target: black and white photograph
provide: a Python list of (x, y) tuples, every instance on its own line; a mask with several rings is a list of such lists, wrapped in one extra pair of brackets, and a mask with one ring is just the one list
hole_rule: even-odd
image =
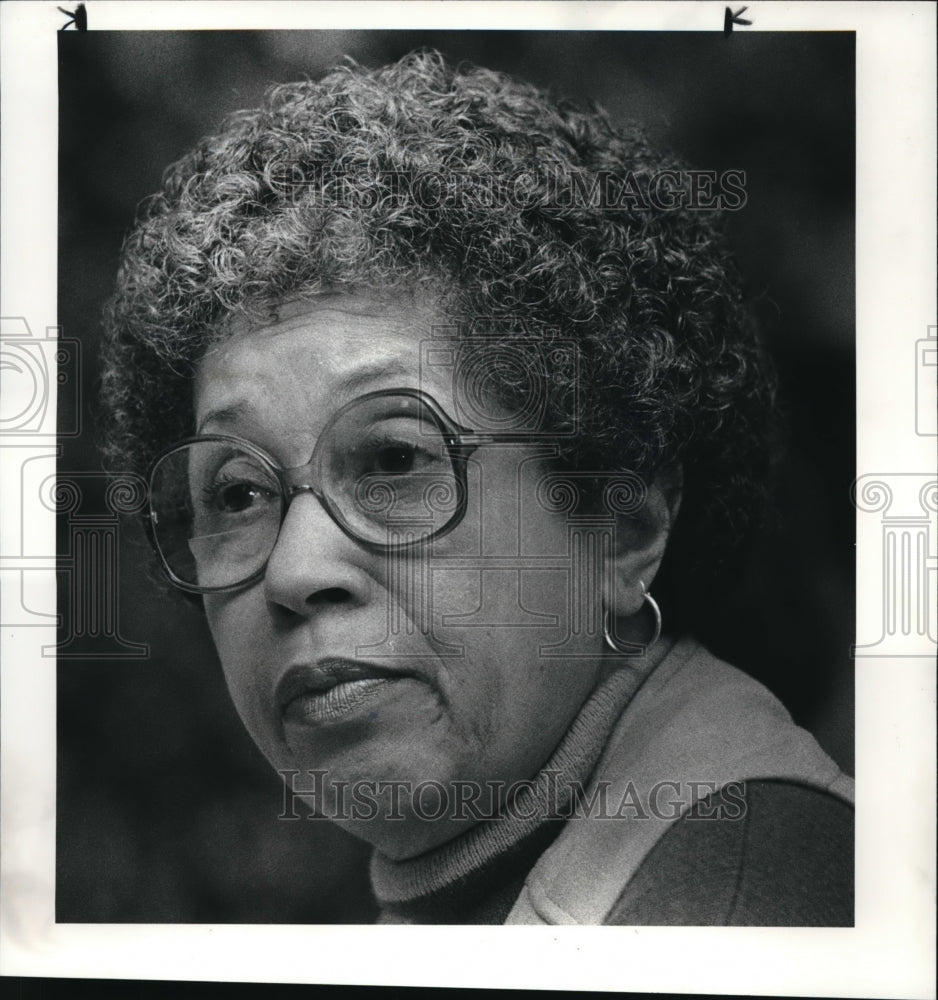
[[(911, 262), (880, 294), (914, 317), (896, 366), (875, 356), (869, 309), (871, 205), (863, 38), (858, 30), (760, 24), (760, 8), (712, 10), (708, 30), (674, 22), (679, 5), (639, 4), (644, 30), (575, 18), (596, 4), (516, 4), (510, 24), (481, 4), (478, 21), (382, 17), (289, 27), (258, 12), (255, 25), (99, 27), (93, 1), (53, 21), (56, 197), (42, 212), (53, 284), (47, 319), (19, 310), (6, 264), (3, 303), (5, 512), (3, 636), (33, 640), (39, 676), (6, 678), (3, 731), (29, 683), (50, 695), (44, 826), (52, 924), (106, 945), (115, 928), (166, 949), (167, 962), (140, 977), (267, 979), (259, 961), (243, 974), (185, 943), (187, 932), (207, 926), (236, 953), (264, 941), (272, 981), (527, 986), (524, 968), (466, 972), (441, 955), (442, 978), (378, 966), (273, 972), (277, 941), (405, 954), (441, 933), (510, 935), (497, 925), (536, 925), (552, 940), (667, 954), (672, 940), (699, 964), (712, 941), (757, 956), (851, 948), (888, 909), (869, 820), (872, 790), (898, 771), (897, 796), (928, 789), (923, 736), (933, 726), (936, 574), (934, 382), (933, 211), (913, 233), (896, 222)], [(923, 851), (893, 887), (911, 893), (910, 920), (933, 873), (934, 820), (897, 801), (883, 867)], [(562, 986), (630, 990), (656, 983), (652, 967), (577, 978), (575, 948), (566, 948)], [(831, 966), (779, 973), (778, 990), (863, 995)], [(934, 946), (902, 974), (869, 973), (869, 995), (917, 995)], [(883, 689), (881, 728), (910, 734), (897, 765), (872, 760), (878, 739), (866, 721)], [(909, 449), (883, 447), (874, 406), (892, 396)], [(722, 980), (667, 971), (659, 988), (683, 991)], [(772, 992), (758, 968), (729, 991)], [(894, 388), (863, 396), (876, 365)], [(910, 3), (902, 16), (934, 24), (934, 12)], [(93, 964), (60, 975), (129, 975)], [(926, 166), (935, 129), (913, 150)], [(54, 382), (54, 406), (36, 389)]]

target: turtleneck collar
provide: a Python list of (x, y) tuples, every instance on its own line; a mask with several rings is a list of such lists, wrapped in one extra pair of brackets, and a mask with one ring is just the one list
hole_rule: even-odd
[[(376, 851), (371, 864), (372, 884), (385, 920), (420, 922), (467, 922), (465, 908), (477, 908), (480, 895), (497, 894), (507, 874), (509, 886), (519, 889), (525, 874), (559, 831), (576, 788), (583, 788), (598, 762), (618, 718), (656, 664), (667, 654), (665, 639), (661, 641), (652, 662), (625, 661), (602, 680), (587, 699), (549, 760), (531, 782), (522, 784), (510, 804), (498, 817), (480, 822), (461, 835), (417, 857), (396, 861)], [(516, 892), (501, 902), (509, 908)]]

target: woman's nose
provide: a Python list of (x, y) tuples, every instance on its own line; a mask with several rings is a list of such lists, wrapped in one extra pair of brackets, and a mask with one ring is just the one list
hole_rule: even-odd
[(307, 492), (296, 496), (291, 503), (266, 568), (264, 584), (268, 601), (302, 615), (309, 615), (324, 606), (342, 603), (358, 604), (366, 601), (369, 588), (369, 578), (356, 559), (361, 556), (361, 549), (333, 520), (313, 493)]

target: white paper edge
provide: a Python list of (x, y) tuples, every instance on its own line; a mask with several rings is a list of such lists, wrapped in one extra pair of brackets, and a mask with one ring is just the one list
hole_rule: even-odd
[[(933, 657), (868, 658), (857, 661), (857, 916), (855, 929), (383, 927), (248, 925), (54, 925), (55, 669), (40, 647), (56, 642), (54, 628), (2, 630), (0, 785), (0, 972), (5, 975), (474, 986), (868, 997), (929, 997), (934, 995), (935, 873), (935, 665)], [(936, 321), (935, 286), (935, 7), (930, 3), (759, 3), (749, 7), (750, 31), (856, 30), (858, 99), (857, 248), (858, 474), (935, 473), (935, 438), (914, 433), (915, 344)], [(0, 5), (0, 66), (2, 70), (1, 313), (26, 317), (34, 332), (56, 325), (57, 60), (55, 30), (64, 20), (54, 3), (25, 2)], [(134, 3), (89, 0), (91, 30), (195, 28), (482, 27), (576, 30), (722, 30), (723, 5), (707, 3)], [(883, 533), (875, 515), (857, 513), (858, 622), (880, 619), (883, 586), (875, 567)], [(17, 439), (0, 439), (3, 512), (15, 509), (21, 451)], [(0, 558), (19, 552), (19, 520), (5, 515), (0, 526)], [(54, 533), (54, 514), (43, 509), (28, 512), (30, 530)], [(50, 570), (32, 595), (44, 608), (54, 605), (54, 575)], [(50, 441), (25, 442), (30, 454), (48, 453)]]

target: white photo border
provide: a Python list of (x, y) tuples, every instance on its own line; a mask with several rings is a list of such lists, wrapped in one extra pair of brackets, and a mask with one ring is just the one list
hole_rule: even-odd
[[(42, 657), (42, 647), (55, 644), (55, 626), (3, 630), (0, 743), (0, 970), (4, 975), (393, 985), (439, 985), (815, 996), (920, 997), (934, 996), (935, 924), (935, 664), (933, 656), (875, 656), (856, 660), (857, 891), (855, 928), (550, 928), (55, 924), (55, 660)], [(855, 31), (857, 60), (857, 475), (935, 474), (935, 437), (917, 433), (906, 404), (915, 391), (915, 345), (936, 322), (935, 7), (928, 3), (765, 3), (750, 5), (746, 31)], [(21, 316), (38, 332), (56, 326), (57, 164), (57, 29), (64, 23), (55, 3), (28, 1), (0, 6), (2, 59), (2, 315)], [(722, 30), (723, 3), (486, 3), (399, 2), (287, 3), (119, 2), (88, 0), (90, 30), (405, 27), (585, 30)], [(857, 513), (857, 621), (879, 620), (882, 584), (873, 568), (882, 543), (880, 521)], [(5, 515), (0, 530), (1, 553), (18, 553), (22, 522)], [(0, 447), (2, 468), (23, 458), (14, 448), (54, 449), (55, 439)], [(55, 535), (55, 514), (44, 509), (29, 512), (29, 530)], [(36, 597), (55, 604), (55, 574), (52, 566), (37, 578)], [(10, 510), (10, 476), (3, 476), (3, 510)]]

